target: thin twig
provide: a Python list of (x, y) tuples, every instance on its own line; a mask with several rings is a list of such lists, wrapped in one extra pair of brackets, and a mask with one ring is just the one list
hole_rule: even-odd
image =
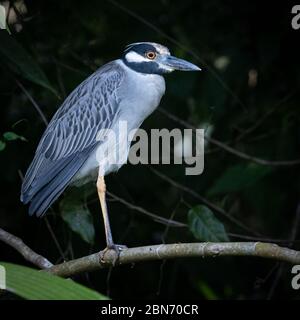
[(153, 168), (154, 167), (149, 167), (150, 170), (156, 175), (162, 179), (166, 181), (177, 188), (187, 193), (188, 193), (206, 205), (214, 211), (217, 212), (242, 229), (252, 234), (254, 234), (260, 236), (260, 234), (254, 231), (250, 228), (229, 214), (222, 208), (216, 205), (204, 197), (200, 195), (195, 191), (183, 185), (167, 176)]
[(300, 201), (297, 206), (296, 211), (295, 217), (291, 227), (291, 231), (289, 239), (290, 243), (290, 245), (292, 245), (296, 238), (299, 230), (300, 218)]
[(293, 244), (300, 243), (300, 240), (293, 240), (293, 241), (286, 239), (267, 238), (261, 237), (249, 236), (240, 234), (232, 233), (229, 232), (227, 233), (230, 238), (243, 239), (243, 240), (254, 241), (266, 242), (275, 243), (277, 244), (291, 246), (291, 242)]
[(276, 111), (280, 106), (286, 102), (294, 95), (299, 91), (297, 90), (298, 91), (293, 91), (280, 100), (279, 102), (274, 105), (274, 107), (270, 109), (263, 115), (258, 119), (257, 119), (253, 125), (243, 131), (235, 140), (235, 142), (237, 142), (241, 140), (247, 135), (251, 133), (261, 126), (264, 121)]
[(44, 220), (47, 228), (50, 234), (61, 257), (65, 262), (66, 260), (66, 258), (61, 246), (55, 234), (47, 217), (45, 217)]
[(30, 248), (19, 238), (0, 228), (0, 240), (17, 250), (25, 259), (41, 269), (45, 269), (49, 268), (53, 266), (53, 264), (45, 258), (35, 252)]
[(75, 73), (79, 74), (84, 77), (87, 77), (89, 74), (73, 67), (73, 66), (68, 65), (54, 58), (54, 60), (55, 64), (64, 68)]
[(119, 197), (116, 195), (112, 193), (107, 191), (106, 193), (111, 197), (117, 201), (127, 206), (129, 208), (138, 211), (143, 214), (150, 217), (155, 221), (162, 223), (169, 226), (178, 227), (186, 227), (186, 224), (181, 222), (170, 219), (168, 219), (152, 213), (141, 207), (135, 205), (129, 202), (124, 199)]
[[(209, 142), (238, 157), (247, 160), (254, 162), (258, 164), (272, 166), (288, 166), (299, 165), (300, 163), (300, 159), (292, 160), (275, 161), (267, 160), (249, 155), (245, 153), (233, 148), (226, 144), (214, 138), (205, 135), (204, 138)], [(181, 119), (165, 110), (166, 109), (159, 108), (158, 110), (163, 114), (174, 121), (182, 125), (187, 128), (194, 129), (196, 129), (196, 127), (186, 121)]]
[[(173, 213), (170, 219), (168, 219), (161, 221), (162, 217), (151, 212), (150, 212), (142, 207), (134, 205), (134, 204), (126, 200), (107, 191), (107, 195), (108, 193), (112, 199), (123, 204), (130, 209), (139, 212), (143, 214), (147, 213), (146, 215), (151, 217), (155, 221), (163, 224), (169, 227), (183, 227), (187, 228), (188, 226), (187, 224), (173, 219)], [(278, 244), (291, 245), (291, 241), (292, 240), (284, 239), (269, 238), (261, 235), (259, 236), (251, 236), (240, 234), (227, 232), (228, 236), (234, 238), (252, 241), (267, 242), (274, 243)], [(292, 243), (294, 244), (300, 242), (300, 240), (294, 240)], [(94, 201), (99, 201), (98, 198)], [(251, 232), (255, 233), (252, 229)], [(183, 204), (185, 202), (182, 200)]]
[(184, 51), (192, 55), (196, 60), (200, 62), (202, 68), (204, 66), (220, 84), (236, 101), (243, 109), (245, 111), (247, 111), (247, 107), (245, 105), (241, 100), (233, 91), (224, 81), (213, 68), (208, 65), (195, 51), (189, 48), (174, 38), (170, 36), (159, 28), (136, 13), (126, 7), (122, 5), (118, 2), (113, 0), (106, 0), (122, 11), (131, 16), (145, 25), (175, 45), (180, 48)]
[(57, 79), (62, 95), (63, 99), (64, 98), (67, 96), (65, 86), (63, 80), (62, 74), (60, 66), (56, 63), (56, 71)]
[(17, 84), (21, 89), (24, 93), (28, 99), (32, 104), (40, 116), (43, 122), (44, 122), (46, 126), (48, 125), (48, 121), (43, 112), (39, 106), (34, 99), (22, 84), (16, 79), (15, 80)]
[[(291, 231), (289, 239), (289, 246), (292, 246), (294, 241), (296, 240), (298, 229), (300, 221), (300, 202), (299, 202), (296, 209), (295, 217), (291, 226)], [(285, 266), (282, 262), (278, 266), (278, 270), (277, 270), (275, 278), (273, 282), (270, 290), (268, 294), (267, 299), (270, 300), (273, 296), (280, 280), (283, 274), (283, 273)]]

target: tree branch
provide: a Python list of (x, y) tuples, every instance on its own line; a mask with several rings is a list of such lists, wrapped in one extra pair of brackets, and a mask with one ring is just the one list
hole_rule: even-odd
[[(300, 264), (300, 252), (288, 248), (284, 248), (274, 244), (258, 242), (232, 242), (228, 243), (191, 243), (169, 244), (165, 244), (141, 247), (131, 248), (121, 251), (119, 258), (116, 265), (130, 264), (144, 261), (170, 259), (192, 257), (199, 257), (238, 256), (250, 256), (268, 258), (276, 260), (288, 262), (294, 264)], [(106, 267), (112, 266), (116, 259), (116, 255), (114, 251), (110, 250), (105, 253), (103, 263), (100, 259), (101, 254), (97, 253), (57, 265), (46, 270), (46, 271), (62, 277), (69, 277), (78, 273), (94, 271)]]
[(38, 254), (31, 249), (19, 238), (9, 233), (1, 228), (0, 229), (0, 240), (17, 250), (20, 254), (21, 253), (24, 258), (28, 261), (42, 269), (44, 269), (52, 267), (54, 265), (42, 256)]
[(297, 251), (270, 243), (260, 242), (247, 242), (201, 243), (190, 243), (164, 244), (140, 247), (131, 248), (121, 251), (118, 260), (115, 251), (111, 250), (105, 252), (96, 253), (66, 262), (60, 264), (54, 265), (45, 258), (32, 250), (19, 238), (7, 232), (0, 228), (0, 240), (16, 249), (24, 258), (45, 271), (63, 277), (69, 277), (80, 273), (93, 271), (108, 267), (119, 265), (130, 264), (146, 261), (170, 259), (178, 258), (197, 257), (205, 258), (206, 257), (231, 256), (249, 256), (266, 258), (296, 264), (300, 264), (300, 251)]

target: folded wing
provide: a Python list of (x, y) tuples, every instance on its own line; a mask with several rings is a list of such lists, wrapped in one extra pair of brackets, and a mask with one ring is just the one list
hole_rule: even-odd
[(52, 204), (61, 194), (69, 184), (73, 177), (78, 172), (90, 155), (100, 142), (96, 139), (98, 132), (102, 129), (106, 129), (111, 128), (118, 113), (118, 108), (119, 104), (117, 92), (124, 76), (123, 71), (117, 63), (111, 62), (98, 70), (78, 86), (68, 97), (53, 117), (41, 139), (32, 162), (27, 172), (22, 185), (21, 194), (21, 201), (25, 203), (30, 203), (29, 214), (32, 215), (42, 216)]

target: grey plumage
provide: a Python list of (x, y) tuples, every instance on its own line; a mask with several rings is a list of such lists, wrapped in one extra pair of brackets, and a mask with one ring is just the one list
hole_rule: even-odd
[(25, 203), (31, 202), (29, 210), (30, 214), (36, 213), (37, 217), (43, 215), (51, 204), (58, 198), (98, 144), (96, 137), (100, 129), (109, 128), (113, 125), (115, 119), (118, 113), (118, 108), (119, 104), (116, 92), (124, 76), (124, 70), (112, 61), (98, 70), (78, 86), (68, 97), (53, 117), (41, 139), (37, 149), (32, 163), (27, 172), (22, 186), (21, 195), (21, 201)]
[[(175, 70), (200, 70), (198, 67), (186, 61), (171, 56), (167, 48), (158, 44), (146, 42), (132, 44), (126, 47), (122, 58), (108, 63), (99, 69), (79, 85), (67, 98), (55, 114), (45, 131), (38, 146), (33, 160), (25, 176), (21, 191), (21, 202), (30, 203), (29, 213), (42, 216), (52, 204), (70, 184), (78, 185), (95, 178), (98, 170), (98, 177), (102, 177), (112, 171), (118, 170), (126, 161), (128, 155), (130, 143), (127, 134), (121, 131), (121, 122), (126, 122), (129, 132), (138, 128), (147, 116), (152, 113), (159, 104), (165, 90), (165, 82), (162, 74), (171, 72)], [(112, 144), (105, 136), (108, 129), (119, 135), (118, 141)], [(112, 154), (120, 146), (120, 160), (116, 163), (111, 163)]]

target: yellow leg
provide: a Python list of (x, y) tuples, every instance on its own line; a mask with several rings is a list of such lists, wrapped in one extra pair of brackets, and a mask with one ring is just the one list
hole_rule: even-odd
[(100, 257), (100, 261), (101, 263), (105, 262), (105, 261), (104, 257), (106, 252), (111, 249), (115, 251), (115, 257), (112, 263), (113, 266), (118, 262), (120, 251), (126, 249), (127, 247), (123, 245), (115, 245), (113, 241), (111, 229), (109, 220), (107, 207), (106, 202), (106, 187), (105, 183), (104, 176), (100, 175), (99, 171), (97, 182), (97, 187), (98, 195), (102, 211), (104, 222), (106, 241), (107, 246), (106, 247), (103, 251), (101, 251)]
[(105, 232), (106, 238), (107, 248), (114, 248), (114, 244), (109, 220), (106, 202), (106, 187), (104, 177), (100, 175), (98, 175), (97, 184), (98, 197), (99, 197), (103, 217), (104, 221)]

